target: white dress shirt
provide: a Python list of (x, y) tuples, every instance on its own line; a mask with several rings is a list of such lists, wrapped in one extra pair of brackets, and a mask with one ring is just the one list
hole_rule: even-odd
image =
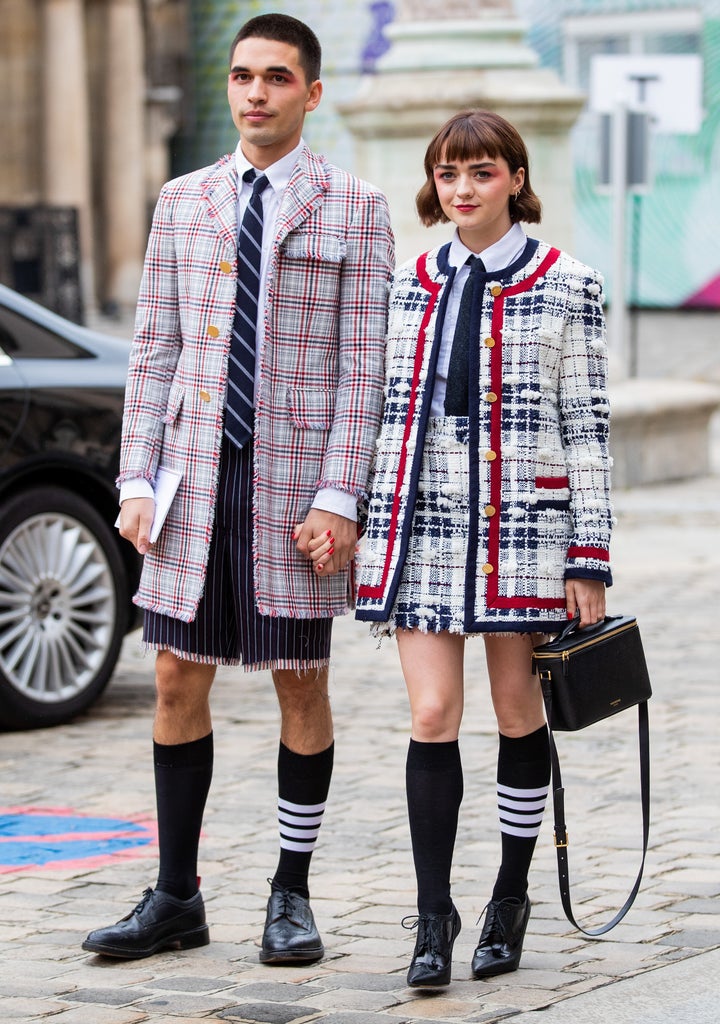
[(516, 222), (500, 240), (479, 253), (474, 253), (464, 245), (460, 239), (457, 228), (451, 242), (448, 257), (449, 264), (457, 269), (446, 309), (431, 408), (431, 415), (437, 417), (445, 416), (444, 406), (448, 371), (453, 340), (462, 292), (469, 273), (469, 266), (465, 265), (470, 256), (478, 256), (482, 259), (486, 272), (490, 273), (502, 270), (509, 266), (521, 255), (527, 242), (527, 238), (521, 226)]

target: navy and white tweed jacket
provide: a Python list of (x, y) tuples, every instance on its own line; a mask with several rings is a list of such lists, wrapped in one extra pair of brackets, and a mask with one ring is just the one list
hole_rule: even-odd
[[(508, 269), (484, 274), (482, 299), (474, 313), (470, 366), (468, 561), (465, 574), (465, 632), (551, 630), (566, 622), (564, 579), (594, 577), (610, 585), (609, 546), (612, 519), (609, 498), (610, 461), (608, 452), (609, 408), (606, 387), (607, 356), (600, 275), (562, 252), (530, 238), (523, 253)], [(408, 546), (445, 309), (454, 274), (446, 245), (403, 265), (396, 272), (390, 301), (384, 415), (376, 447), (368, 525), (359, 554), (357, 618), (382, 623), (390, 620)]]

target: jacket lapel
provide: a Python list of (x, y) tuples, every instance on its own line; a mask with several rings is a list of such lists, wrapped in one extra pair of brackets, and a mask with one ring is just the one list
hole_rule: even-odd
[(207, 203), (208, 216), (218, 233), (234, 253), (237, 248), (237, 176), (233, 156), (228, 156), (221, 159), (212, 169), (203, 183), (204, 196)]
[(311, 152), (308, 148), (304, 146), (283, 195), (276, 226), (275, 244), (280, 245), (287, 235), (306, 219), (315, 208), (322, 202), (329, 187), (329, 175), (324, 161)]

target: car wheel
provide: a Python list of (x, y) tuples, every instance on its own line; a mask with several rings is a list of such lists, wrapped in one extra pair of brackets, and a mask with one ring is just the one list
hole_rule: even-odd
[(110, 527), (88, 502), (73, 493), (54, 487), (31, 489), (8, 500), (0, 515), (0, 725), (10, 729), (55, 725), (68, 720), (92, 704), (105, 687), (116, 664), (127, 623), (127, 587), (125, 569)]

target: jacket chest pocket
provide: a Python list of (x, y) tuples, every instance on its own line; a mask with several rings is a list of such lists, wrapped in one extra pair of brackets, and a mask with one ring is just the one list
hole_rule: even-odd
[(333, 344), (337, 338), (342, 274), (346, 249), (345, 240), (331, 235), (294, 234), (287, 237), (279, 252), (276, 281), (272, 291), (273, 308), (276, 312), (272, 329), (278, 339), (286, 337), (302, 338), (304, 344), (311, 346)]
[(346, 256), (347, 244), (345, 239), (334, 235), (322, 233), (306, 233), (294, 232), (287, 236), (280, 249), (281, 255), (290, 260), (316, 261), (321, 263), (340, 264)]

